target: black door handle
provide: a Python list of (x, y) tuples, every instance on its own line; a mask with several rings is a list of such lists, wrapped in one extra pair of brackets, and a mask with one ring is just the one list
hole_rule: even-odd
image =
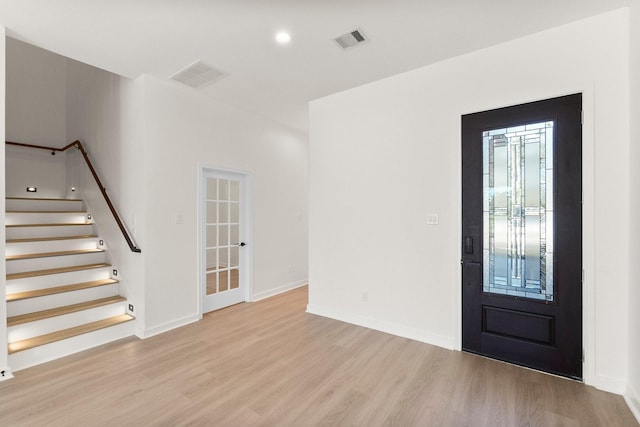
[(245, 242), (242, 242), (238, 245), (242, 247), (246, 246), (246, 243)]

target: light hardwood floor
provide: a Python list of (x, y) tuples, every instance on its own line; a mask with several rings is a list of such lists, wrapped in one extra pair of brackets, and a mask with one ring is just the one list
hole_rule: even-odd
[(464, 353), (444, 349), (305, 313), (308, 290), (304, 287), (257, 303), (241, 304), (206, 315), (201, 321), (146, 340), (127, 339), (16, 373), (16, 378), (0, 383), (0, 426), (157, 426), (189, 425), (200, 426), (613, 426), (633, 426), (637, 424), (622, 398), (581, 384)]

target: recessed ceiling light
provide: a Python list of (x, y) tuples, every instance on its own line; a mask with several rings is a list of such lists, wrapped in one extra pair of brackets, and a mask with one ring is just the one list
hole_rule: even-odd
[(281, 44), (286, 44), (290, 42), (291, 41), (291, 37), (289, 33), (282, 31), (280, 32), (278, 32), (275, 37), (276, 41)]

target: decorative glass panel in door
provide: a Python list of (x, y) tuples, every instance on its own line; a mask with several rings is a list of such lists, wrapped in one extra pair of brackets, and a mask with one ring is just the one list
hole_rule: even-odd
[(553, 277), (553, 253), (553, 227), (546, 224), (553, 224), (553, 196), (552, 192), (553, 168), (553, 121), (545, 121), (515, 127), (495, 129), (483, 132), (483, 217), (484, 225), (483, 248), (483, 292), (550, 301), (554, 300)]

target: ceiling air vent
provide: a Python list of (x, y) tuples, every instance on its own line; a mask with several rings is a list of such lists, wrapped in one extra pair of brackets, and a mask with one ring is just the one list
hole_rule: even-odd
[(362, 31), (358, 27), (352, 31), (338, 37), (334, 39), (339, 46), (343, 49), (349, 49), (368, 41), (368, 39)]
[(169, 78), (192, 87), (197, 88), (214, 81), (225, 75), (226, 74), (210, 66), (205, 64), (199, 60), (198, 60), (181, 70), (171, 76)]

